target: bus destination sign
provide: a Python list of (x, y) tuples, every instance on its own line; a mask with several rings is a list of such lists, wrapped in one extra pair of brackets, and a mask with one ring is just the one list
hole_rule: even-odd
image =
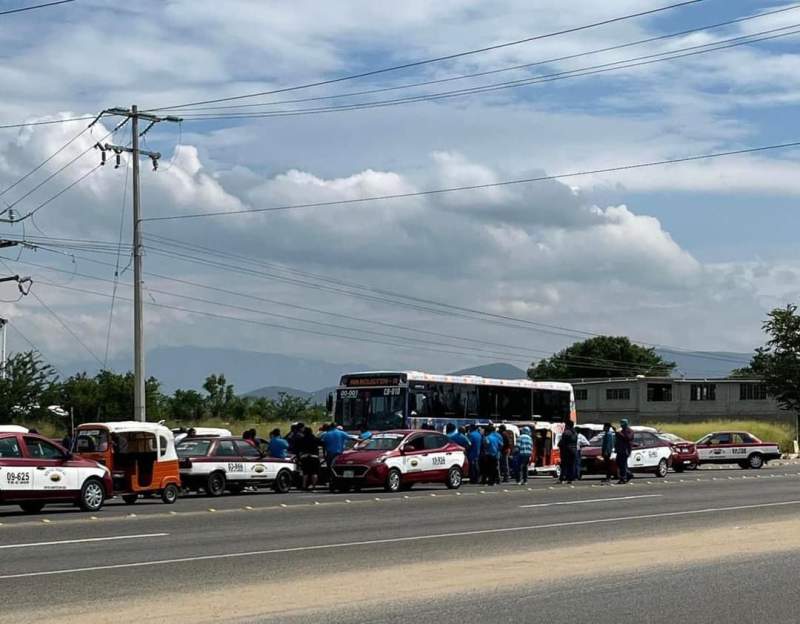
[(396, 386), (401, 384), (403, 380), (400, 376), (393, 376), (375, 377), (371, 376), (369, 377), (347, 377), (344, 384), (348, 387), (364, 387), (387, 386)]

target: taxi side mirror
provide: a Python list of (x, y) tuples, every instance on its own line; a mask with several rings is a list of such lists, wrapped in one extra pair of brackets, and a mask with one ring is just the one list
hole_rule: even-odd
[(407, 451), (406, 447), (405, 445), (401, 445), (399, 448), (399, 450), (400, 454), (405, 455)]
[(73, 459), (74, 457), (73, 453), (70, 451), (66, 451), (63, 457), (64, 461), (69, 461)]

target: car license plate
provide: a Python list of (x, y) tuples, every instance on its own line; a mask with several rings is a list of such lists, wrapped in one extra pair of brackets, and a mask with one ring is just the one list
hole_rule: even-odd
[(343, 477), (346, 478), (354, 478), (355, 476), (355, 472), (352, 470), (347, 470), (343, 471)]

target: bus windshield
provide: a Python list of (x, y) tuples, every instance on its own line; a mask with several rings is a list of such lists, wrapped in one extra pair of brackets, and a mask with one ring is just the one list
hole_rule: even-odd
[(362, 428), (372, 430), (383, 430), (400, 428), (404, 427), (404, 420), (406, 396), (406, 390), (398, 387), (389, 387), (385, 388), (367, 388), (339, 390), (336, 403), (335, 422), (347, 430), (358, 430)]

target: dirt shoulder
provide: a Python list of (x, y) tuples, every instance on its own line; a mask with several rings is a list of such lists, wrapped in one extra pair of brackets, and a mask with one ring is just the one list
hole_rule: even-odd
[(468, 566), (462, 561), (427, 562), (396, 566), (371, 572), (366, 587), (363, 573), (355, 571), (310, 576), (289, 582), (245, 583), (220, 590), (199, 590), (193, 593), (150, 595), (146, 600), (99, 606), (96, 602), (77, 608), (73, 605), (63, 611), (56, 607), (15, 616), (16, 623), (40, 621), (79, 621), (89, 624), (114, 623), (133, 621), (143, 623), (168, 621), (174, 624), (230, 621), (232, 617), (239, 619), (298, 616), (331, 609), (356, 603), (361, 607), (377, 606), (393, 601), (423, 601), (461, 592), (474, 583), (474, 569), (482, 569), (482, 584), (511, 588), (518, 585), (541, 584), (560, 579), (588, 576), (592, 567), (587, 562), (602, 563), (604, 574), (629, 573), (658, 566), (673, 567), (724, 561), (717, 553), (729, 551), (729, 544), (734, 541), (737, 545), (736, 558), (779, 552), (800, 551), (800, 519), (786, 521), (743, 524), (657, 537), (621, 539), (613, 542), (602, 542), (558, 549), (557, 553), (538, 547), (501, 557), (470, 558)]

